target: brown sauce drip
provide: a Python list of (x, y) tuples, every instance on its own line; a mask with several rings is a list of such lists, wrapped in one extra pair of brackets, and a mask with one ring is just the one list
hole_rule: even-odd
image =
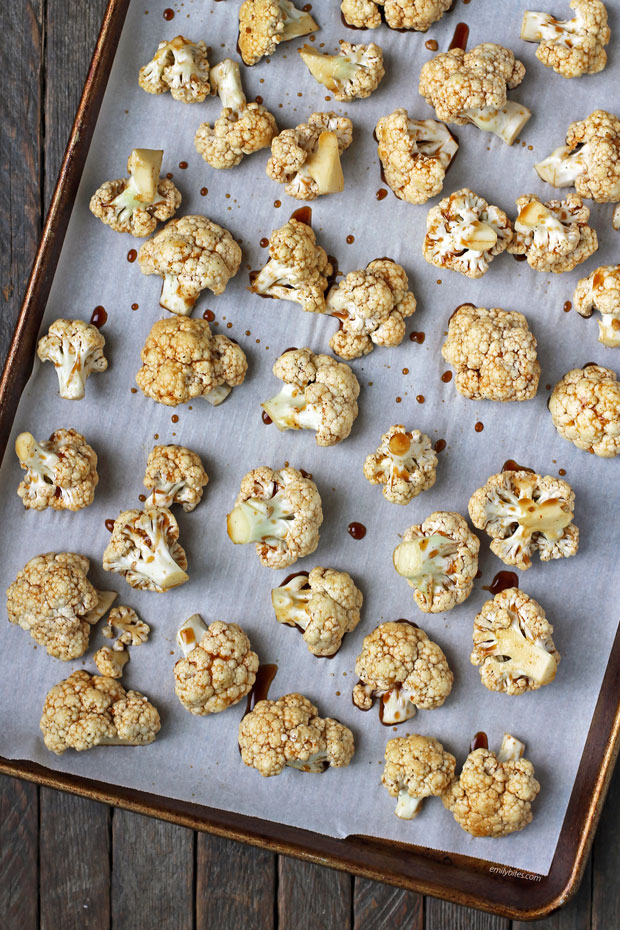
[(115, 521), (115, 520), (111, 518), (107, 518), (104, 522), (106, 528), (109, 532), (113, 532)]
[(474, 427), (476, 432), (481, 433), (484, 429), (484, 424), (481, 422), (477, 422)]
[(429, 50), (430, 51), (437, 51), (438, 49), (438, 44), (436, 40), (432, 39), (429, 39), (425, 41), (425, 48)]
[(433, 449), (434, 448), (435, 452), (440, 453), (446, 448), (446, 440), (444, 439), (440, 439), (435, 442)]
[(175, 14), (174, 12), (175, 11), (170, 8), (166, 8), (163, 12), (163, 17), (166, 21), (170, 21), (174, 18)]
[(456, 25), (453, 37), (448, 47), (448, 50), (459, 49), (466, 50), (469, 36), (469, 28), (467, 24), (461, 22)]
[(564, 313), (568, 313), (572, 309), (572, 305), (571, 301), (566, 301), (563, 306)]
[(146, 495), (142, 494), (141, 493), (138, 497), (139, 501), (142, 503), (146, 502)]
[(447, 371), (442, 374), (441, 378), (442, 382), (447, 383), (449, 383), (452, 379), (453, 375), (451, 371)]
[(367, 530), (365, 526), (361, 523), (357, 522), (352, 522), (347, 526), (347, 531), (352, 538), (356, 540), (360, 540), (364, 538), (366, 534)]
[(387, 196), (388, 195), (388, 191), (384, 188), (379, 188), (381, 189), (378, 189), (375, 196), (376, 196), (376, 200), (380, 201), (384, 200)]
[(261, 237), (259, 244), (261, 248), (265, 248), (268, 247), (269, 243), (269, 239), (265, 237), (263, 237), (262, 239)]
[(306, 205), (299, 208), (292, 213), (289, 220), (295, 220), (306, 225), (311, 226), (312, 220), (312, 208)]
[(566, 471), (563, 467), (558, 470), (558, 474), (562, 477), (566, 475)]
[(416, 401), (421, 404), (425, 403), (425, 399), (424, 395), (420, 394), (419, 393), (416, 397)]
[(480, 748), (484, 749), (488, 749), (488, 738), (486, 732), (480, 731), (476, 733), (470, 744), (470, 753)]
[(172, 172), (168, 172), (166, 175), (166, 178), (170, 180), (172, 180), (174, 176)]
[[(279, 587), (283, 587), (290, 583), (293, 580), (298, 577), (305, 576), (306, 578), (310, 575), (308, 571), (298, 571), (290, 574), (282, 581)], [(307, 587), (307, 584), (302, 587)]]
[(137, 251), (134, 249), (130, 249), (127, 254), (127, 261), (131, 263), (135, 262), (135, 261), (137, 257)]
[(213, 311), (209, 309), (206, 309), (203, 314), (203, 318), (209, 322), (213, 322), (215, 319), (215, 315)]
[(208, 193), (208, 188), (204, 187), (200, 190), (201, 197), (202, 196), (206, 196)]
[(534, 469), (530, 468), (526, 466), (519, 465), (516, 461), (512, 459), (507, 459), (504, 463), (500, 471), (524, 471), (534, 473)]
[(500, 570), (494, 577), (490, 585), (481, 587), (490, 593), (494, 596), (510, 588), (519, 587), (519, 582), (518, 575), (514, 572), (506, 570)]
[(276, 209), (281, 207), (281, 201), (279, 200), (275, 200), (273, 205)]
[(139, 309), (139, 304), (137, 303), (132, 303), (131, 306), (132, 311), (135, 311)]
[(309, 473), (302, 468), (299, 470), (302, 476), (306, 479), (312, 479), (312, 473)]
[(257, 95), (256, 94), (255, 101), (258, 105), (262, 105), (263, 103), (263, 98), (261, 95)]
[(179, 169), (183, 170), (187, 169), (188, 165), (189, 164), (185, 161), (181, 161), (178, 165)]
[(350, 234), (351, 235), (347, 235), (346, 240), (347, 244), (353, 244), (355, 240), (355, 238), (354, 236)]
[(425, 340), (425, 332), (412, 332), (409, 337), (411, 341), (419, 344), (423, 344)]
[(296, 351), (298, 350), (296, 346), (291, 346), (284, 350), (285, 351), (281, 354), (285, 354), (292, 351)]
[(513, 257), (515, 261), (519, 262), (523, 262), (527, 260), (527, 258), (525, 254), (513, 254)]
[(270, 686), (273, 682), (278, 670), (278, 666), (274, 664), (261, 664), (258, 669), (255, 681), (253, 686), (247, 697), (246, 707), (244, 716), (252, 712), (259, 701), (267, 699)]
[(108, 314), (103, 306), (100, 305), (95, 307), (93, 311), (90, 319), (90, 323), (98, 329), (100, 329), (104, 326), (108, 319)]
[(174, 423), (178, 423), (179, 420), (179, 416), (175, 414), (171, 416), (171, 422)]
[(261, 416), (262, 422), (266, 425), (271, 425), (273, 421), (272, 420), (269, 416), (266, 411), (263, 410)]

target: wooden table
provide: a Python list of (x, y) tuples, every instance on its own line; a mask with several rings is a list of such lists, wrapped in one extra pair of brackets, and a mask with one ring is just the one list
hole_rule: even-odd
[[(508, 930), (509, 921), (283, 857), (8, 778), (0, 777), (0, 930), (257, 930), (471, 930)], [(2, 88), (0, 205), (3, 246), (0, 252), (2, 303), (0, 314), (0, 361), (4, 359), (105, 5), (105, 0), (6, 0), (2, 3), (3, 67)], [(620, 769), (612, 784), (584, 882), (573, 902), (542, 925), (557, 930), (618, 930), (620, 922)]]

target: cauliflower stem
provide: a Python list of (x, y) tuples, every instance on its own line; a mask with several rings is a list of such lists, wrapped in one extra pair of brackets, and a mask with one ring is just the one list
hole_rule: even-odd
[(440, 534), (433, 534), (429, 536), (403, 542), (396, 547), (393, 554), (393, 563), (398, 574), (406, 578), (414, 584), (416, 589), (421, 591), (428, 600), (432, 600), (435, 584), (444, 585), (450, 578), (450, 566), (458, 548), (455, 542)]
[(272, 540), (284, 539), (289, 531), (289, 523), (294, 517), (294, 511), (287, 497), (283, 495), (268, 501), (253, 498), (239, 503), (227, 517), (227, 527), (229, 536), (235, 544), (244, 544), (252, 542), (268, 542)]
[(512, 145), (531, 116), (531, 110), (517, 102), (508, 100), (501, 108), (490, 106), (464, 111), (463, 116), (480, 129), (495, 134), (508, 145)]
[(136, 209), (165, 202), (165, 198), (158, 194), (159, 175), (163, 156), (163, 150), (133, 149), (128, 161), (129, 180), (124, 190), (112, 200), (110, 204), (114, 209), (119, 222), (124, 223), (128, 222)]
[(294, 384), (286, 384), (279, 393), (261, 405), (280, 431), (291, 429), (305, 429), (318, 430), (321, 424), (321, 411), (319, 407), (312, 407), (307, 405), (305, 393), (300, 387)]

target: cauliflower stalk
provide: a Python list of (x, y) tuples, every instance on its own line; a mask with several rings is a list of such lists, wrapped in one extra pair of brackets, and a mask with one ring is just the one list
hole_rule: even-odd
[(47, 333), (38, 341), (37, 354), (41, 362), (50, 361), (54, 365), (58, 379), (59, 393), (62, 398), (73, 400), (83, 399), (85, 392), (85, 383), (91, 372), (102, 372), (107, 369), (108, 363), (104, 355), (105, 339), (95, 325), (79, 320), (57, 319), (51, 325)]
[(578, 195), (570, 194), (563, 200), (541, 202), (537, 196), (529, 194), (521, 197), (516, 201), (519, 213), (514, 225), (514, 236), (508, 247), (509, 253), (525, 255), (530, 266), (536, 271), (559, 273), (570, 271), (578, 264), (590, 257), (598, 248), (597, 232), (588, 223), (590, 212)]
[(421, 204), (441, 192), (446, 172), (458, 150), (458, 143), (444, 124), (432, 119), (420, 120), (410, 119), (407, 109), (399, 108), (379, 120), (375, 129), (379, 154), (386, 182), (398, 198), (410, 203)]
[(174, 504), (181, 504), (185, 512), (193, 511), (202, 499), (203, 489), (208, 483), (209, 479), (198, 454), (185, 447), (171, 444), (155, 446), (148, 457), (143, 485), (150, 493), (144, 505), (145, 509), (153, 508), (169, 508)]
[(406, 505), (420, 493), (432, 487), (436, 481), (437, 458), (429, 437), (418, 430), (406, 431), (402, 423), (391, 427), (381, 438), (381, 442), (376, 452), (368, 456), (365, 460), (363, 468), (364, 475), (371, 484), (383, 484), (383, 496), (392, 503)]
[(323, 248), (317, 244), (314, 232), (309, 225), (292, 217), (284, 226), (274, 231), (269, 240), (269, 261), (252, 281), (252, 291), (260, 296), (286, 300), (299, 303), (304, 311), (320, 313), (325, 312), (325, 292), (333, 269)]
[(339, 156), (351, 145), (353, 125), (349, 118), (338, 116), (334, 111), (324, 112), (313, 112), (306, 123), (300, 124), (293, 129), (286, 129), (274, 138), (271, 145), (271, 155), (266, 167), (267, 175), (278, 183), (285, 183), (285, 194), (297, 199), (307, 201), (314, 199), (320, 195), (341, 192), (344, 188), (344, 178)]
[(573, 299), (573, 306), (580, 315), (589, 318), (596, 309), (602, 315), (598, 323), (599, 331), (599, 342), (609, 347), (620, 347), (620, 265), (599, 266), (589, 275), (578, 282)]
[(615, 115), (603, 110), (596, 110), (583, 120), (569, 124), (565, 145), (556, 149), (545, 159), (534, 166), (540, 178), (558, 188), (574, 186), (579, 196), (591, 199), (599, 203), (616, 202), (620, 200), (620, 121)]
[(378, 86), (384, 75), (382, 48), (373, 43), (366, 45), (349, 43), (339, 39), (340, 51), (335, 55), (323, 54), (307, 43), (297, 50), (313, 77), (333, 94), (335, 99), (344, 102), (369, 97)]
[(255, 64), (265, 56), (270, 56), (275, 52), (280, 42), (287, 41), (310, 34), (319, 28), (317, 24), (309, 12), (297, 8), (291, 0), (244, 0), (239, 9), (239, 24), (238, 47), (245, 64), (251, 66)]
[(27, 509), (43, 510), (49, 507), (56, 510), (77, 511), (91, 505), (99, 479), (97, 471), (97, 455), (82, 435), (72, 429), (59, 429), (52, 433), (49, 439), (40, 443), (28, 432), (20, 433), (15, 442), (15, 452), (26, 474), (17, 491)]
[(590, 364), (581, 369), (574, 369), (566, 373), (556, 385), (549, 399), (549, 409), (555, 427), (559, 434), (571, 442), (578, 448), (606, 458), (614, 457), (620, 453), (620, 384), (614, 371), (594, 364)]
[(163, 593), (188, 581), (186, 555), (178, 540), (179, 530), (177, 522), (169, 510), (162, 508), (123, 511), (115, 521), (111, 539), (103, 554), (103, 568), (123, 575), (131, 587)]
[(542, 12), (525, 11), (523, 18), (520, 38), (526, 41), (539, 43), (535, 56), (545, 65), (566, 78), (578, 77), (584, 74), (595, 74), (605, 69), (607, 59), (605, 48), (610, 38), (606, 8), (600, 0), (571, 0), (570, 6), (575, 12), (574, 18), (564, 21), (558, 20), (550, 14)]
[(441, 19), (444, 13), (452, 7), (452, 0), (341, 0), (341, 11), (345, 21), (351, 27), (360, 29), (375, 28), (381, 25), (382, 17), (390, 28), (400, 30), (404, 29), (426, 32), (431, 24)]
[(209, 77), (209, 67), (206, 44), (201, 40), (195, 43), (179, 34), (169, 42), (165, 40), (159, 43), (158, 48), (152, 60), (139, 71), (139, 86), (148, 93), (160, 94), (170, 90), (173, 99), (186, 103), (201, 103), (211, 92)]
[(385, 751), (385, 765), (381, 780), (391, 796), (397, 798), (395, 815), (401, 819), (412, 820), (420, 813), (424, 798), (441, 796), (451, 783), (454, 777), (456, 761), (453, 755), (445, 751), (441, 743), (435, 738), (413, 734), (409, 736), (394, 738), (388, 741)]

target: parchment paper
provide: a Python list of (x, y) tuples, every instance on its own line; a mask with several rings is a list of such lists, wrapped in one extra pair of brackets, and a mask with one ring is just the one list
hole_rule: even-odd
[[(232, 171), (213, 171), (195, 152), (192, 139), (199, 122), (219, 116), (218, 99), (191, 106), (143, 93), (136, 84), (138, 67), (150, 59), (159, 40), (182, 32), (211, 45), (210, 63), (235, 54), (238, 2), (177, 2), (172, 23), (161, 17), (170, 0), (132, 0), (42, 327), (61, 315), (88, 319), (97, 304), (110, 315), (104, 330), (110, 369), (88, 380), (86, 399), (78, 403), (58, 398), (54, 367), (37, 363), (16, 415), (14, 434), (26, 428), (42, 439), (60, 426), (83, 431), (99, 455), (100, 481), (93, 506), (78, 513), (26, 512), (15, 491), (22, 474), (10, 443), (0, 474), (4, 517), (0, 525), (0, 581), (5, 589), (28, 559), (48, 550), (74, 550), (89, 555), (96, 586), (119, 590), (119, 603), (134, 606), (154, 630), (150, 643), (132, 651), (123, 684), (144, 691), (162, 712), (162, 730), (155, 744), (142, 749), (108, 748), (57, 757), (45, 749), (38, 725), (45, 694), (52, 685), (83, 665), (93, 672), (92, 653), (106, 641), (96, 629), (85, 659), (65, 664), (51, 658), (17, 627), (1, 622), (0, 754), (39, 762), (53, 769), (286, 823), (337, 837), (367, 834), (485, 858), (542, 874), (549, 869), (618, 621), (619, 461), (602, 460), (579, 451), (557, 435), (545, 406), (550, 387), (569, 369), (591, 360), (619, 368), (620, 354), (598, 344), (596, 323), (562, 311), (580, 276), (618, 259), (618, 234), (611, 229), (612, 206), (591, 206), (601, 249), (574, 273), (542, 275), (504, 253), (479, 282), (427, 265), (421, 253), (427, 208), (374, 197), (381, 184), (372, 130), (378, 118), (403, 105), (417, 118), (433, 116), (416, 91), (420, 67), (432, 54), (424, 45), (430, 36), (445, 50), (459, 19), (471, 25), (470, 46), (492, 39), (511, 47), (528, 68), (524, 84), (510, 95), (530, 107), (534, 115), (513, 148), (473, 127), (456, 127), (461, 146), (443, 194), (467, 184), (514, 217), (514, 199), (529, 190), (551, 199), (555, 191), (538, 180), (532, 165), (562, 143), (567, 124), (599, 107), (617, 111), (620, 62), (612, 44), (604, 73), (568, 82), (536, 62), (535, 47), (518, 40), (524, 2), (460, 4), (425, 36), (387, 30), (351, 33), (340, 22), (338, 2), (314, 2), (318, 46), (332, 49), (339, 37), (382, 44), (388, 75), (371, 99), (336, 105), (296, 57), (297, 41), (282, 46), (272, 59), (242, 73), (249, 100), (260, 93), (284, 129), (322, 108), (348, 113), (354, 123), (354, 143), (343, 158), (345, 192), (313, 203), (314, 230), (345, 273), (385, 254), (404, 264), (419, 304), (407, 330), (426, 333), (423, 345), (406, 339), (396, 350), (377, 349), (352, 365), (362, 385), (360, 412), (351, 437), (335, 448), (318, 449), (311, 432), (281, 432), (262, 424), (259, 404), (280, 388), (270, 369), (277, 355), (292, 344), (326, 352), (337, 321), (305, 314), (292, 303), (262, 300), (247, 292), (247, 273), (267, 260), (258, 243), (300, 206), (265, 175), (266, 151), (247, 158)], [(576, 493), (576, 522), (582, 533), (578, 557), (534, 566), (520, 577), (522, 588), (542, 603), (555, 627), (555, 642), (563, 656), (555, 683), (538, 692), (515, 698), (486, 691), (469, 659), (473, 618), (489, 595), (482, 589), (503, 566), (482, 540), (479, 581), (467, 603), (445, 615), (424, 615), (413, 605), (411, 588), (392, 569), (391, 553), (402, 532), (437, 508), (467, 512), (468, 497), (511, 457), (545, 475), (564, 469)], [(183, 193), (181, 213), (204, 213), (242, 239), (243, 266), (222, 297), (203, 294), (194, 315), (213, 309), (220, 330), (237, 339), (249, 357), (249, 377), (218, 409), (199, 401), (173, 410), (131, 391), (141, 348), (153, 322), (165, 314), (158, 306), (161, 279), (143, 276), (125, 257), (140, 242), (111, 231), (88, 213), (88, 198), (103, 180), (124, 175), (127, 156), (133, 146), (165, 149), (164, 164)], [(351, 704), (354, 662), (364, 636), (383, 620), (413, 618), (444, 648), (456, 676), (453, 692), (442, 709), (420, 713), (396, 732), (435, 735), (463, 762), (473, 733), (485, 729), (494, 748), (506, 729), (525, 741), (542, 786), (532, 826), (502, 840), (473, 839), (459, 828), (439, 800), (426, 801), (422, 815), (409, 824), (394, 817), (394, 801), (380, 784), (385, 743), (394, 733), (380, 725), (376, 709), (364, 715)], [(184, 711), (172, 689), (177, 625), (197, 610), (205, 620), (237, 621), (247, 630), (262, 662), (279, 664), (271, 696), (298, 689), (355, 730), (357, 749), (352, 766), (314, 778), (290, 771), (266, 780), (240, 762), (235, 738), (244, 703), (216, 716), (197, 718)], [(275, 624), (269, 592), (286, 574), (261, 567), (252, 546), (233, 547), (224, 524), (244, 472), (263, 463), (279, 467), (285, 460), (312, 473), (322, 496), (325, 517), (319, 550), (295, 568), (323, 565), (351, 571), (365, 593), (363, 620), (332, 661), (314, 659), (295, 630)], [(177, 513), (191, 581), (167, 595), (133, 591), (120, 576), (102, 572), (101, 555), (110, 537), (103, 521), (138, 503), (146, 458), (155, 440), (184, 443), (201, 454), (211, 479), (203, 502), (193, 514)], [(451, 311), (464, 300), (525, 312), (539, 343), (542, 377), (537, 399), (519, 405), (464, 400), (441, 376), (447, 368), (439, 353)], [(362, 463), (389, 425), (400, 422), (446, 440), (435, 486), (403, 509), (389, 503), (362, 476)], [(353, 520), (366, 524), (367, 537), (355, 542), (346, 531)], [(619, 28), (617, 13), (609, 3), (612, 29)], [(546, 4), (561, 16), (567, 4)]]

